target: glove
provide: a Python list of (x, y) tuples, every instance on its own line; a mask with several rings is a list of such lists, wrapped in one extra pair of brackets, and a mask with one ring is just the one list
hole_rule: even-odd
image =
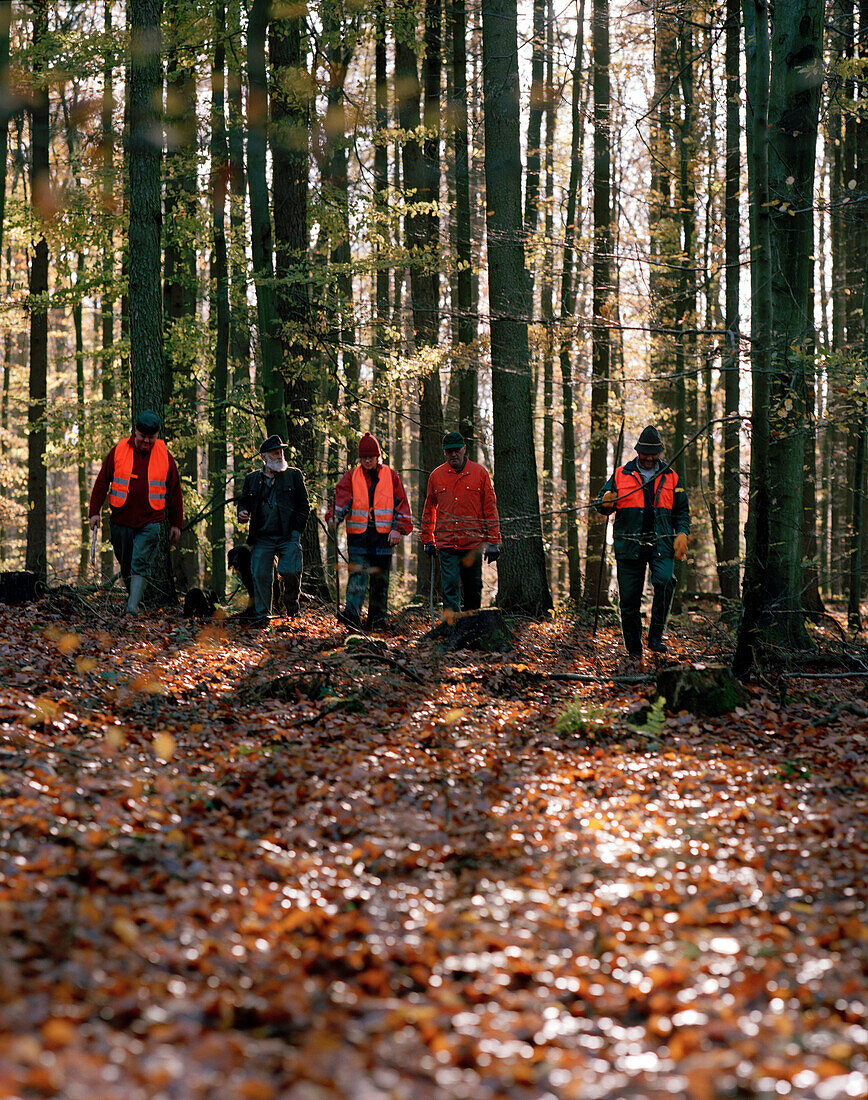
[(604, 506), (608, 507), (615, 504), (618, 496), (617, 492), (610, 490), (602, 496), (600, 503)]
[(686, 556), (687, 550), (687, 534), (680, 532), (674, 537), (674, 556), (677, 561), (683, 561)]
[(484, 557), (486, 562), (491, 563), (496, 562), (500, 554), (501, 550), (500, 546), (490, 545), (485, 548)]
[(437, 556), (437, 551), (436, 546), (434, 542), (426, 542), (423, 548), (426, 555), (432, 558)]

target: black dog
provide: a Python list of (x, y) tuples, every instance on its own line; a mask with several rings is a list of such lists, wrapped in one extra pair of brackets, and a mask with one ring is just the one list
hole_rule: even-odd
[[(248, 596), (248, 605), (245, 613), (252, 613), (254, 609), (254, 597), (253, 578), (251, 564), (251, 547), (245, 544), (231, 548), (227, 553), (227, 562), (230, 569), (238, 576), (247, 592)], [(277, 609), (282, 606), (280, 579), (275, 566), (273, 581), (273, 608)]]
[(194, 587), (186, 592), (183, 608), (183, 614), (185, 618), (205, 619), (212, 617), (219, 603), (219, 599), (216, 592), (212, 589), (205, 589)]

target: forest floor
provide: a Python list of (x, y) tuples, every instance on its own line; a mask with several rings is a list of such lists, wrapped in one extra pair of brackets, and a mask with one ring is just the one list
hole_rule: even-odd
[[(353, 642), (322, 608), (258, 633), (231, 623), (198, 628), (172, 612), (119, 621), (70, 597), (0, 612), (0, 1098), (239, 1100), (572, 1100), (868, 1097), (868, 679), (776, 678), (750, 685), (747, 703), (725, 718), (655, 712), (635, 716), (652, 684), (559, 681), (551, 674), (595, 672), (589, 624), (566, 616), (515, 624), (518, 644), (509, 654), (444, 653), (423, 640), (424, 619), (400, 613), (379, 647)], [(670, 662), (727, 660), (733, 639), (709, 611), (673, 623)], [(598, 667), (605, 676), (617, 670), (620, 636), (608, 616), (597, 638)], [(841, 654), (840, 634), (816, 634), (822, 650)]]

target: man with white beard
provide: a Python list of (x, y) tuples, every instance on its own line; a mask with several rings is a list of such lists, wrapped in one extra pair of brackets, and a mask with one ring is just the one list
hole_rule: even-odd
[(268, 626), (272, 612), (273, 574), (276, 560), (286, 612), (290, 616), (297, 613), (302, 569), (302, 553), (300, 539), (310, 512), (309, 500), (301, 470), (288, 466), (284, 452), (288, 447), (278, 435), (271, 435), (259, 446), (264, 468), (246, 475), (238, 508), (238, 518), (241, 523), (250, 522), (248, 541), (251, 545), (251, 568), (253, 577), (255, 617), (250, 624), (257, 627)]

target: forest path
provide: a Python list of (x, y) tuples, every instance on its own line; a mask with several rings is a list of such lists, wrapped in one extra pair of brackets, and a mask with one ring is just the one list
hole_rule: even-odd
[[(757, 687), (743, 709), (723, 720), (677, 714), (634, 730), (626, 720), (641, 700), (635, 685), (579, 685), (572, 733), (554, 729), (578, 685), (540, 678), (539, 673), (593, 668), (586, 632), (567, 619), (520, 624), (518, 651), (504, 656), (441, 655), (420, 641), (422, 625), (399, 617), (387, 655), (426, 682), (420, 686), (397, 665), (355, 658), (331, 618), (316, 612), (258, 634), (231, 626), (196, 629), (174, 616), (88, 627), (39, 604), (35, 615), (0, 608), (0, 805), (3, 809), (0, 926), (7, 948), (0, 962), (0, 1096), (226, 1098), (471, 1100), (785, 1096), (827, 1100), (868, 1094), (868, 922), (864, 873), (868, 854), (868, 756), (859, 687), (847, 681), (796, 691), (785, 705)], [(598, 652), (607, 656), (617, 640), (604, 626)], [(848, 705), (834, 724), (822, 725), (835, 702)]]

